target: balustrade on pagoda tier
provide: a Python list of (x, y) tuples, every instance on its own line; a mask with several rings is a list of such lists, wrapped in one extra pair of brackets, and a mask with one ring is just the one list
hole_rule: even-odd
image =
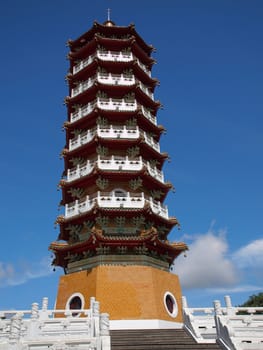
[(67, 170), (67, 176), (66, 181), (71, 182), (91, 174), (96, 165), (100, 169), (106, 171), (115, 171), (122, 172), (120, 171), (129, 172), (134, 172), (141, 171), (145, 165), (150, 175), (156, 179), (164, 184), (164, 173), (155, 167), (150, 165), (150, 162), (146, 162), (142, 160), (142, 157), (134, 158), (129, 158), (128, 156), (122, 157), (118, 156), (104, 157), (98, 156), (96, 160), (88, 160), (83, 164), (79, 164), (75, 167)]
[(114, 191), (112, 192), (102, 192), (98, 191), (98, 192), (81, 200), (78, 199), (71, 203), (65, 205), (65, 219), (70, 218), (89, 211), (97, 204), (100, 208), (123, 209), (140, 209), (144, 208), (146, 204), (149, 204), (152, 211), (156, 214), (166, 219), (169, 219), (168, 210), (167, 206), (158, 201), (156, 201), (151, 197), (145, 196), (143, 192), (136, 194), (131, 194), (128, 192), (121, 196), (116, 195)]

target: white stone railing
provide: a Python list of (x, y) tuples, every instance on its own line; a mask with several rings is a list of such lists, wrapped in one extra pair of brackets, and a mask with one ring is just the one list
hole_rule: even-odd
[(123, 99), (101, 98), (97, 98), (97, 99), (81, 107), (77, 108), (77, 110), (76, 111), (71, 113), (70, 116), (70, 121), (71, 123), (76, 121), (88, 115), (93, 111), (95, 107), (97, 107), (103, 110), (108, 110), (117, 112), (119, 111), (121, 112), (136, 111), (137, 107), (137, 103), (136, 100), (132, 101), (127, 101)]
[(75, 65), (73, 67), (73, 74), (76, 74), (77, 73), (93, 62), (95, 57), (98, 55), (95, 54), (93, 55), (92, 55), (83, 60), (82, 60)]
[[(229, 350), (261, 350), (263, 349), (263, 307), (232, 307), (230, 296), (225, 296), (225, 302), (226, 306), (222, 308), (220, 301), (214, 301), (214, 307), (208, 308), (190, 308), (187, 306), (186, 299), (183, 297), (184, 328), (194, 337), (197, 342), (201, 343), (206, 342), (211, 343), (216, 341), (222, 349)], [(257, 314), (258, 311), (262, 314)]]
[(120, 208), (133, 209), (141, 209), (148, 203), (153, 212), (163, 218), (169, 219), (167, 206), (164, 205), (158, 201), (153, 200), (151, 197), (145, 199), (144, 193), (132, 194), (128, 192), (123, 195), (119, 196), (115, 195), (114, 191), (112, 192), (101, 192), (99, 191), (92, 196), (87, 196), (79, 200), (78, 199), (71, 203), (67, 203), (65, 206), (65, 218), (70, 218), (81, 214), (90, 211), (94, 207), (95, 203), (102, 208), (115, 208), (122, 209)]
[(96, 101), (97, 103), (96, 99), (95, 101), (89, 103), (81, 107), (77, 108), (77, 110), (76, 111), (71, 113), (70, 116), (70, 122), (74, 122), (86, 116), (92, 112), (96, 106)]
[(137, 59), (136, 60), (138, 65), (145, 73), (151, 77), (151, 71), (143, 64)]
[[(87, 80), (79, 83), (76, 87), (71, 90), (71, 97), (74, 97), (89, 89), (95, 82), (96, 80), (101, 83), (104, 84), (117, 86), (115, 85), (128, 86), (135, 85), (135, 78), (132, 74), (132, 76), (127, 76), (123, 74), (101, 73), (97, 73), (94, 77), (90, 78)], [(141, 89), (148, 95), (151, 97), (150, 95), (151, 95), (147, 88), (142, 84), (140, 83), (142, 85)]]
[(150, 197), (148, 201), (153, 212), (158, 215), (166, 219), (170, 218), (169, 217), (168, 213), (168, 209), (166, 205), (164, 205), (158, 201), (152, 200), (154, 199)]
[(90, 309), (76, 310), (48, 310), (47, 306), (48, 300), (44, 297), (41, 310), (36, 303), (32, 303), (32, 310), (22, 310), (18, 311), (12, 310), (4, 311), (0, 311), (0, 349), (8, 350), (33, 349), (41, 350), (52, 349), (66, 349), (73, 348), (77, 350), (85, 349), (104, 350), (110, 350), (109, 319), (109, 315), (99, 311), (99, 303), (93, 298), (90, 299)]
[[(101, 60), (105, 61), (124, 62), (128, 62), (132, 61), (136, 59), (132, 53), (126, 53), (111, 51), (102, 51), (98, 50), (92, 55), (91, 55), (85, 59), (82, 60), (75, 65), (73, 67), (73, 75), (77, 73), (89, 65), (93, 62), (95, 58), (99, 58)], [(145, 65), (140, 64), (143, 66)]]
[(88, 160), (85, 164), (78, 165), (75, 167), (71, 169), (68, 169), (67, 174), (67, 181), (70, 182), (80, 178), (81, 177), (85, 176), (91, 173), (94, 167), (95, 163), (92, 161)]
[(160, 152), (160, 146), (158, 142), (154, 140), (154, 138), (150, 136), (145, 132), (143, 132), (143, 135), (145, 142), (158, 152)]
[(156, 168), (158, 167), (152, 167), (148, 161), (147, 164), (147, 169), (150, 175), (158, 180), (163, 183), (164, 183), (164, 176), (163, 172), (158, 169)]
[(65, 205), (65, 217), (68, 218), (84, 213), (89, 211), (94, 207), (95, 203), (96, 202), (94, 198), (91, 199), (89, 196), (86, 196), (85, 199), (81, 199), (81, 200), (78, 199), (71, 203)]
[(134, 127), (119, 126), (115, 126), (109, 125), (111, 126), (99, 127), (97, 129), (97, 133), (99, 137), (105, 138), (109, 138), (114, 139), (114, 138), (121, 139), (138, 139), (140, 135), (139, 131), (138, 126)]
[(98, 192), (97, 200), (99, 207), (104, 208), (125, 208), (134, 209), (143, 208), (145, 204), (145, 202), (144, 193), (143, 193), (136, 195), (132, 195), (128, 192), (127, 191), (126, 196), (117, 196), (113, 193), (104, 193)]
[(140, 133), (138, 127), (115, 126), (109, 125), (111, 126), (106, 126), (104, 127), (98, 126), (94, 129), (88, 130), (74, 138), (69, 140), (69, 151), (71, 151), (81, 146), (90, 142), (94, 137), (96, 135), (103, 138), (118, 139), (137, 139), (140, 137)]
[(141, 106), (142, 114), (155, 125), (157, 125), (157, 121), (155, 116), (150, 113), (144, 106)]
[[(217, 332), (217, 341), (223, 349), (244, 350), (262, 350), (263, 348), (263, 307), (232, 307), (230, 296), (225, 297), (226, 305), (226, 313), (223, 312), (220, 302), (218, 300), (214, 302), (215, 314), (215, 321)], [(256, 312), (261, 312), (262, 314), (256, 314)], [(238, 314), (241, 312), (247, 314)]]
[(216, 330), (214, 315), (214, 307), (200, 308), (197, 307), (193, 308), (189, 308), (185, 297), (183, 297), (182, 300), (183, 309), (184, 327), (195, 339), (198, 343), (202, 343), (206, 342), (211, 343), (215, 343), (217, 335)]
[(129, 62), (135, 59), (132, 53), (131, 52), (123, 53), (125, 52), (113, 51), (97, 51), (97, 57), (102, 60), (107, 61), (125, 62)]
[(148, 96), (152, 99), (153, 99), (153, 94), (150, 89), (143, 84), (144, 83), (139, 82), (139, 86), (142, 91)]
[(79, 83), (76, 87), (71, 90), (71, 97), (74, 97), (80, 94), (88, 89), (93, 85), (95, 81), (95, 77), (92, 77), (85, 81)]
[(82, 177), (90, 174), (93, 170), (95, 165), (97, 164), (98, 168), (102, 170), (109, 171), (125, 171), (129, 172), (134, 171), (138, 171), (142, 170), (143, 166), (146, 166), (149, 174), (160, 182), (164, 183), (164, 176), (163, 172), (156, 168), (151, 166), (149, 162), (143, 162), (142, 157), (134, 158), (113, 156), (109, 157), (104, 157), (98, 156), (97, 160), (87, 160), (87, 162), (83, 164), (79, 164), (75, 167), (71, 169), (68, 169), (66, 181), (69, 182), (73, 181)]
[(102, 98), (101, 98), (98, 98), (97, 103), (98, 107), (103, 110), (118, 111), (136, 111), (137, 107), (137, 103), (136, 100), (130, 101), (129, 102), (123, 99)]
[(135, 79), (134, 75), (129, 76), (122, 74), (103, 73), (98, 73), (97, 78), (100, 83), (108, 85), (115, 85), (130, 86), (135, 84)]
[(85, 59), (82, 60), (75, 65), (73, 67), (73, 75), (77, 73), (93, 62), (95, 58), (99, 58), (99, 59), (104, 61), (119, 62), (130, 62), (134, 60), (136, 61), (138, 65), (147, 75), (151, 76), (151, 72), (139, 59), (134, 56), (132, 52), (127, 52), (127, 53), (115, 51), (102, 51), (98, 50), (92, 55), (91, 55)]
[(96, 133), (96, 129), (91, 129), (93, 130), (88, 130), (83, 133), (78, 135), (76, 138), (72, 139), (69, 140), (69, 151), (71, 151), (85, 144), (86, 144), (91, 141), (94, 137)]
[(143, 162), (141, 157), (136, 158), (131, 160), (128, 156), (124, 157), (118, 157), (114, 156), (106, 158), (103, 158), (99, 156), (98, 159), (98, 165), (99, 169), (106, 170), (117, 171), (115, 170), (122, 171), (138, 171), (142, 170), (143, 166)]

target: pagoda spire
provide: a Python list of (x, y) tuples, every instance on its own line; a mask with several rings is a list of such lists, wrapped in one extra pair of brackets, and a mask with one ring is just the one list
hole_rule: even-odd
[(110, 21), (111, 20), (110, 17), (111, 13), (111, 9), (109, 7), (107, 10), (107, 20)]

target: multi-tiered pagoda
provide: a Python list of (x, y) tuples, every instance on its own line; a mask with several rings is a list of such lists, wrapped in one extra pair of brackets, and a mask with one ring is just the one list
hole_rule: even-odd
[(52, 243), (50, 249), (55, 255), (53, 264), (64, 269), (65, 275), (61, 277), (57, 299), (57, 308), (84, 308), (92, 295), (101, 302), (102, 311), (110, 313), (110, 319), (143, 319), (180, 320), (180, 286), (177, 276), (169, 272), (171, 265), (176, 257), (188, 247), (183, 243), (170, 243), (167, 237), (170, 231), (178, 222), (176, 218), (170, 217), (164, 201), (172, 185), (165, 180), (162, 168), (168, 155), (160, 150), (159, 140), (164, 128), (157, 123), (157, 114), (161, 102), (154, 100), (154, 90), (159, 81), (151, 77), (151, 68), (155, 61), (151, 56), (153, 47), (146, 44), (136, 31), (133, 24), (122, 28), (109, 20), (103, 24), (94, 23), (92, 28), (77, 39), (68, 41), (70, 69), (67, 78), (69, 86), (69, 95), (65, 100), (67, 107), (67, 120), (64, 124), (66, 135), (66, 145), (62, 152), (64, 159), (64, 173), (60, 183), (62, 194), (61, 204), (65, 207), (65, 213), (56, 219), (60, 229), (58, 241)]

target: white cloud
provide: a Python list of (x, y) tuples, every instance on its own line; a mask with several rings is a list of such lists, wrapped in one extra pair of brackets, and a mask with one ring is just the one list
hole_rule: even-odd
[(263, 263), (263, 239), (259, 239), (251, 242), (245, 246), (236, 251), (233, 255), (233, 261), (241, 268), (258, 268), (262, 269)]
[(197, 235), (193, 237), (193, 242), (189, 246), (189, 251), (187, 254), (187, 258), (179, 257), (175, 262), (173, 271), (179, 275), (182, 287), (187, 289), (200, 288), (211, 288), (228, 287), (236, 285), (239, 280), (238, 272), (234, 264), (228, 254), (228, 245), (226, 239), (226, 231), (220, 231), (217, 233), (211, 229), (205, 234)]
[(49, 257), (45, 257), (37, 262), (21, 262), (15, 265), (15, 264), (0, 262), (0, 288), (8, 286), (14, 286), (22, 284), (31, 279), (42, 277), (49, 275), (52, 271), (51, 266), (51, 261)]
[(180, 257), (175, 260), (173, 271), (179, 275), (182, 287), (185, 289), (193, 289), (197, 288), (204, 289), (208, 292), (215, 293), (232, 293), (249, 292), (262, 290), (263, 268), (263, 239), (254, 240), (250, 242), (236, 251), (230, 254), (228, 244), (226, 238), (226, 230), (220, 230), (215, 232), (212, 225), (206, 234), (189, 235), (185, 236), (186, 241), (190, 240), (189, 251), (186, 258)]

